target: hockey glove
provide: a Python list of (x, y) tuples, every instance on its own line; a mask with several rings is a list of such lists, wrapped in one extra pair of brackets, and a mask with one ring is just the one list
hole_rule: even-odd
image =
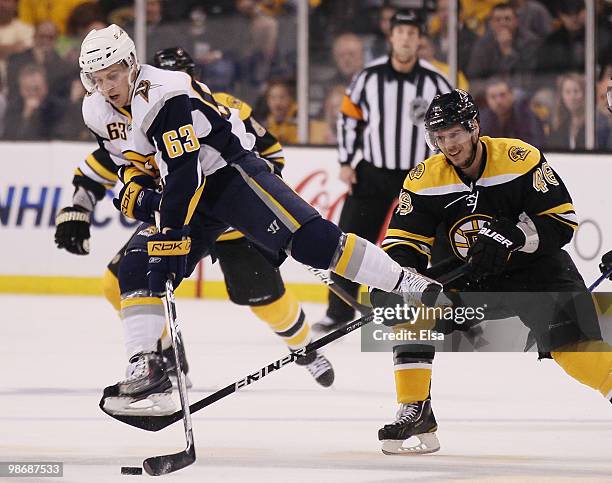
[(55, 222), (56, 226), (55, 237), (55, 243), (59, 249), (66, 249), (68, 252), (79, 255), (85, 255), (89, 254), (89, 245), (91, 216), (89, 211), (82, 207), (78, 206), (64, 207), (57, 215)]
[(152, 177), (145, 175), (136, 176), (128, 180), (119, 193), (117, 198), (113, 198), (113, 205), (127, 217), (149, 223), (155, 223), (154, 213), (159, 209), (161, 198), (161, 194), (156, 191), (157, 185)]
[[(601, 262), (599, 266), (601, 273), (603, 274), (611, 270), (612, 268), (612, 251), (608, 252), (602, 256)], [(610, 280), (612, 280), (612, 274), (610, 274), (609, 279)]]
[(525, 233), (515, 224), (504, 218), (492, 220), (489, 224), (480, 229), (474, 243), (470, 248), (467, 255), (467, 259), (469, 274), (473, 280), (479, 280), (488, 275), (497, 275), (503, 272), (510, 257), (511, 253), (523, 247), (526, 241)]
[(147, 246), (149, 258), (148, 263), (149, 288), (152, 293), (157, 295), (165, 293), (165, 289), (166, 281), (170, 278), (172, 279), (174, 288), (178, 287), (185, 275), (188, 255), (191, 247), (191, 239), (187, 236), (189, 233), (189, 227), (183, 227), (183, 229), (177, 230), (170, 230), (165, 233), (159, 233), (148, 238)]

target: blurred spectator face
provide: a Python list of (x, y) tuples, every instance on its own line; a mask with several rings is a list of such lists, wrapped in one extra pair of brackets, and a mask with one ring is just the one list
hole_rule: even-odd
[(436, 13), (440, 20), (442, 27), (446, 26), (448, 21), (449, 10), (448, 7), (448, 0), (438, 0), (437, 4)]
[(561, 98), (563, 103), (569, 112), (573, 115), (582, 115), (584, 111), (584, 90), (582, 84), (576, 78), (570, 77), (563, 80), (561, 84)]
[(499, 33), (503, 31), (507, 31), (511, 33), (515, 32), (518, 26), (518, 20), (516, 14), (512, 8), (498, 8), (491, 11), (490, 26), (494, 33)]
[(390, 34), (390, 27), (391, 27), (390, 23), (391, 17), (395, 14), (397, 10), (393, 7), (389, 6), (383, 6), (380, 12), (379, 23), (379, 29), (387, 39)]
[(281, 122), (287, 118), (293, 106), (294, 102), (289, 89), (286, 85), (279, 83), (271, 86), (268, 91), (266, 98), (267, 105), (271, 115), (277, 122)]
[(335, 133), (336, 131), (336, 124), (337, 118), (345, 92), (345, 87), (340, 85), (335, 85), (327, 95), (325, 102), (324, 113), (325, 111), (325, 119), (330, 129)]
[(55, 24), (49, 21), (44, 21), (37, 25), (34, 37), (34, 44), (36, 49), (41, 50), (45, 52), (49, 52), (54, 49), (58, 34)]
[(597, 97), (596, 99), (597, 105), (600, 110), (605, 113), (609, 109), (612, 102), (612, 97), (608, 97), (612, 95), (612, 91), (610, 86), (612, 86), (612, 65), (607, 65), (602, 72), (601, 77), (596, 86), (596, 93)]
[(345, 34), (340, 36), (335, 40), (333, 48), (333, 54), (335, 63), (339, 71), (346, 77), (351, 77), (362, 69), (364, 64), (364, 51), (363, 44), (360, 38), (354, 34)]
[(19, 78), (19, 91), (22, 99), (35, 101), (39, 104), (48, 96), (48, 90), (47, 81), (44, 73), (38, 70), (32, 71), (22, 73)]
[(498, 82), (489, 85), (486, 90), (486, 99), (488, 107), (499, 117), (505, 117), (511, 113), (514, 101), (514, 97), (509, 85), (505, 82)]
[(413, 25), (400, 24), (395, 26), (392, 30), (389, 39), (392, 51), (392, 57), (396, 58), (399, 62), (405, 63), (410, 61), (416, 57), (419, 48), (420, 40), (420, 33), (419, 28)]
[(159, 23), (162, 19), (162, 7), (161, 0), (147, 0), (146, 5), (146, 19), (149, 24), (155, 24)]
[(16, 16), (17, 10), (18, 0), (0, 0), (0, 23), (7, 23), (11, 20)]
[(91, 76), (97, 90), (115, 107), (120, 108), (128, 104), (129, 100), (129, 92), (130, 88), (129, 81), (130, 69), (122, 63), (118, 63), (109, 67), (93, 73)]
[(236, 0), (236, 8), (239, 12), (249, 16), (254, 14), (256, 9), (256, 1), (254, 0)]
[(430, 38), (424, 35), (421, 35), (419, 40), (418, 57), (424, 60), (429, 61), (434, 60), (435, 50)]
[(559, 12), (559, 18), (564, 28), (570, 32), (578, 32), (585, 28), (585, 9), (582, 9), (578, 11), (568, 12)]

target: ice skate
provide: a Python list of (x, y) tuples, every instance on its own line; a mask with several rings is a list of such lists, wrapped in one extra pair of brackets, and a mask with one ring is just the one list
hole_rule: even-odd
[(177, 410), (171, 396), (172, 384), (164, 369), (161, 357), (155, 351), (135, 354), (130, 360), (126, 373), (126, 379), (104, 389), (102, 409), (107, 412), (114, 415), (169, 415)]
[(319, 384), (324, 387), (328, 387), (332, 385), (335, 377), (333, 367), (327, 358), (323, 355), (315, 351), (307, 355), (296, 360), (296, 364), (305, 367), (317, 382)]
[(382, 444), (382, 453), (389, 455), (426, 454), (436, 452), (441, 448), (436, 435), (437, 425), (431, 406), (431, 401), (429, 397), (427, 400), (410, 403), (402, 403), (397, 413), (397, 420), (381, 428), (378, 433), (378, 437)]

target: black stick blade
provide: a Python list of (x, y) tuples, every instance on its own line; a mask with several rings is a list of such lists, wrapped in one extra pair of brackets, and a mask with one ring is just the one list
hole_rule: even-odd
[(171, 473), (182, 469), (194, 463), (196, 459), (195, 450), (192, 446), (191, 448), (174, 454), (151, 457), (144, 460), (143, 465), (144, 468), (147, 473), (152, 476), (159, 476)]

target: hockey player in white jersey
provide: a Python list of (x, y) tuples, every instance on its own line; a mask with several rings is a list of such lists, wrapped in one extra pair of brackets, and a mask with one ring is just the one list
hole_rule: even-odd
[(300, 262), (321, 269), (330, 269), (349, 279), (387, 291), (396, 291), (432, 305), (441, 301), (441, 284), (401, 267), (376, 246), (352, 234), (342, 233), (336, 225), (324, 219), (271, 171), (265, 162), (240, 142), (247, 135), (232, 129), (228, 111), (217, 105), (206, 86), (193, 82), (187, 74), (162, 70), (138, 63), (133, 42), (125, 32), (114, 24), (104, 29), (91, 31), (83, 41), (80, 58), (81, 78), (89, 94), (84, 100), (83, 111), (85, 122), (116, 162), (131, 164), (148, 174), (161, 175), (161, 201), (152, 188), (139, 184), (139, 177), (127, 178), (118, 198), (121, 211), (132, 218), (150, 220), (154, 210), (159, 212), (159, 229), (152, 228), (142, 231), (140, 245), (128, 247), (120, 272), (123, 317), (130, 363), (127, 379), (105, 389), (106, 410), (114, 413), (143, 411), (130, 405), (147, 398), (152, 405), (144, 411), (164, 414), (174, 410), (167, 397), (172, 385), (154, 355), (157, 342), (165, 326), (161, 299), (168, 277), (177, 286), (203, 256), (210, 254), (213, 243), (228, 226), (234, 227), (253, 240), (267, 257), (279, 264), (289, 255)]

